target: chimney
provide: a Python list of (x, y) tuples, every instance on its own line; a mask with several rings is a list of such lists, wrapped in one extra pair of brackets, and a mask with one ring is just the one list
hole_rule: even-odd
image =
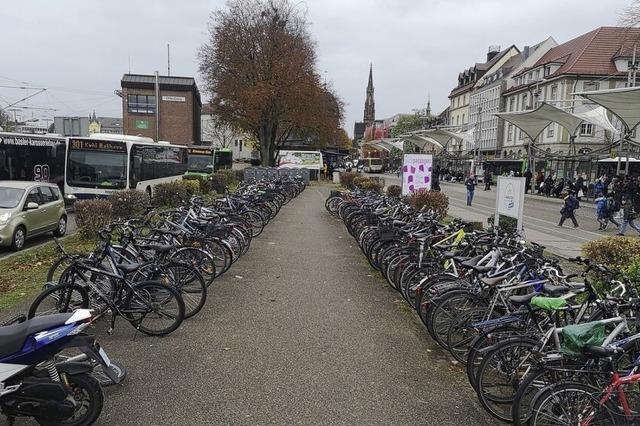
[(525, 61), (530, 55), (530, 46), (525, 46), (523, 47), (522, 56)]
[(487, 56), (487, 62), (491, 61), (500, 51), (500, 46), (498, 45), (492, 45), (494, 46), (489, 46)]

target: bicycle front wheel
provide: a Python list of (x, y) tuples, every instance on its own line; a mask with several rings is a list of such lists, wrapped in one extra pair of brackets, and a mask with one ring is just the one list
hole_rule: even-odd
[(125, 318), (138, 330), (145, 334), (152, 336), (162, 336), (167, 335), (176, 330), (182, 323), (185, 317), (185, 305), (180, 293), (175, 289), (158, 281), (143, 281), (134, 285), (127, 295), (123, 305), (120, 310)]
[(65, 313), (72, 312), (77, 309), (87, 309), (89, 306), (89, 297), (87, 291), (79, 285), (71, 284), (59, 284), (46, 288), (43, 292), (38, 295), (29, 308), (28, 315), (29, 319), (39, 316), (49, 315), (59, 313)]

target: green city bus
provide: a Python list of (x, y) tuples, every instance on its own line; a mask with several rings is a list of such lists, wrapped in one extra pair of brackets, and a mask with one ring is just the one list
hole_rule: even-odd
[(188, 148), (188, 165), (186, 175), (199, 175), (205, 177), (219, 170), (230, 169), (232, 168), (232, 151), (229, 149), (215, 149), (204, 146), (196, 146)]

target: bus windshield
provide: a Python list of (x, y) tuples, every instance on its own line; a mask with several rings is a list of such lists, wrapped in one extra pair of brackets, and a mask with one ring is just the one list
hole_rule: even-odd
[(189, 154), (188, 161), (188, 170), (190, 171), (205, 172), (209, 173), (213, 172), (213, 155), (201, 155)]
[(95, 187), (120, 189), (126, 187), (126, 175), (127, 156), (126, 152), (118, 152), (70, 149), (67, 173), (67, 183), (72, 186), (87, 187)]
[(382, 159), (376, 158), (371, 158), (370, 160), (370, 164), (373, 165), (382, 165), (383, 163)]

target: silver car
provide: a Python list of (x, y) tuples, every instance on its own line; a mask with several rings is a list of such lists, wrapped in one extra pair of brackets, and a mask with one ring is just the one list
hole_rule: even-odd
[(9, 246), (14, 250), (21, 250), (24, 246), (26, 239), (52, 231), (57, 237), (65, 234), (67, 229), (67, 216), (63, 198), (58, 187), (54, 184), (29, 181), (0, 181), (0, 246)]

